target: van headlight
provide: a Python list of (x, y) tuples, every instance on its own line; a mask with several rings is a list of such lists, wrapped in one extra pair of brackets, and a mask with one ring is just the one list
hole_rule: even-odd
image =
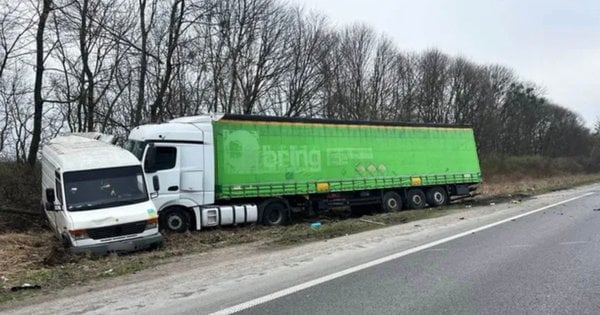
[(69, 233), (71, 237), (75, 240), (81, 240), (89, 238), (87, 231), (88, 230), (82, 229), (78, 229), (80, 230), (69, 230)]
[(147, 220), (146, 228), (145, 228), (146, 230), (153, 229), (158, 227), (158, 218), (154, 218)]

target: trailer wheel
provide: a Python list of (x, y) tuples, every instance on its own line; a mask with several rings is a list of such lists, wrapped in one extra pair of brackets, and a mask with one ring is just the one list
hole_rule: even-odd
[(426, 203), (426, 199), (425, 195), (422, 190), (417, 188), (414, 188), (407, 191), (407, 204), (409, 208), (414, 209), (420, 209), (425, 207)]
[(401, 196), (397, 193), (392, 191), (388, 191), (383, 195), (382, 202), (382, 206), (383, 212), (391, 212), (398, 211), (402, 210), (402, 200)]
[(279, 200), (269, 200), (263, 203), (262, 210), (262, 220), (261, 220), (264, 225), (283, 225), (287, 223), (289, 218), (289, 209), (284, 203)]
[(436, 207), (441, 206), (447, 204), (448, 200), (448, 196), (447, 193), (443, 187), (433, 187), (429, 189), (428, 188), (426, 195), (427, 203), (431, 206)]
[(172, 208), (163, 212), (165, 213), (160, 216), (160, 225), (162, 229), (175, 232), (182, 233), (188, 230), (190, 225), (190, 218), (188, 213), (185, 209), (181, 208)]

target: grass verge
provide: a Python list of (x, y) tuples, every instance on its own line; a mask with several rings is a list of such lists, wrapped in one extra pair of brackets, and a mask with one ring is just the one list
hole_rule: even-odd
[[(307, 222), (280, 227), (247, 226), (243, 227), (226, 227), (199, 232), (193, 232), (181, 234), (166, 234), (165, 239), (165, 246), (159, 250), (122, 255), (96, 256), (74, 256), (62, 250), (52, 234), (45, 226), (41, 217), (0, 211), (0, 293), (0, 304), (52, 292), (62, 288), (82, 285), (95, 280), (114, 277), (135, 272), (172, 261), (177, 257), (209, 251), (213, 249), (246, 243), (250, 243), (260, 249), (272, 249), (347, 235), (397, 224), (403, 224), (423, 219), (441, 216), (462, 210), (462, 206), (450, 206), (442, 208), (415, 210), (392, 213), (366, 215), (359, 218), (342, 219), (335, 217), (319, 219), (322, 225), (319, 229), (312, 229)], [(546, 178), (498, 178), (481, 185), (481, 195), (474, 201), (481, 203), (498, 202), (600, 181), (600, 174), (592, 175), (571, 175)], [(9, 289), (26, 283), (41, 286), (41, 289), (27, 290), (13, 292)]]

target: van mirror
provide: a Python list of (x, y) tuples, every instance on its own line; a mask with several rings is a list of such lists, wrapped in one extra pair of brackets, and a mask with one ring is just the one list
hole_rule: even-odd
[(160, 190), (160, 186), (159, 179), (158, 175), (154, 175), (152, 178), (153, 188), (155, 192), (158, 192)]
[(149, 143), (147, 147), (147, 150), (144, 165), (144, 169), (146, 173), (151, 173), (155, 172), (156, 168), (156, 158), (157, 152), (156, 148), (153, 143)]
[(45, 190), (46, 198), (47, 202), (50, 203), (54, 203), (56, 199), (55, 194), (55, 193), (54, 189), (50, 188), (48, 188)]

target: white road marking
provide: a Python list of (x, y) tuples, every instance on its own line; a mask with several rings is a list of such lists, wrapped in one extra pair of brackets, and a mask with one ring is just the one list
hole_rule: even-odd
[(462, 237), (494, 227), (547, 209), (579, 199), (592, 195), (595, 192), (590, 192), (585, 194), (542, 207), (528, 212), (486, 225), (464, 232), (422, 245), (400, 252), (371, 261), (306, 282), (245, 302), (237, 305), (232, 306), (211, 314), (215, 315), (221, 315), (232, 314), (294, 293), (344, 276), (369, 268), (433, 247)]
[(570, 245), (585, 244), (589, 242), (586, 241), (570, 241), (566, 242), (561, 242), (558, 244), (563, 245)]

